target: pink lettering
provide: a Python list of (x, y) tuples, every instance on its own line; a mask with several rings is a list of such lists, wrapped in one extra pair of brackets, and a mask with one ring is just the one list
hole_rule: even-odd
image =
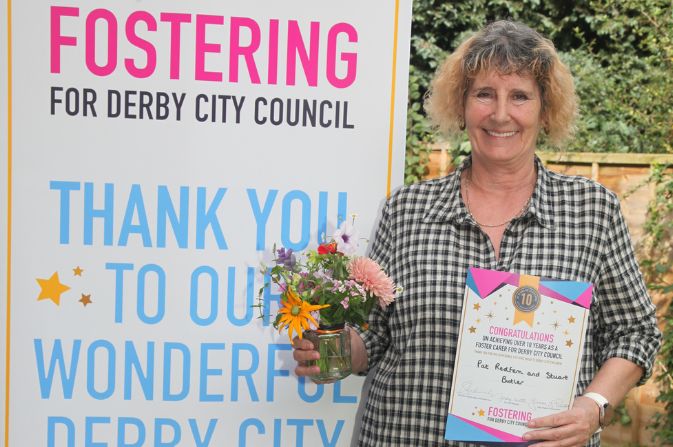
[(278, 39), (279, 25), (279, 21), (276, 19), (271, 19), (269, 23), (269, 45), (268, 54), (267, 81), (269, 85), (277, 85), (278, 65), (278, 49), (279, 43)]
[(331, 27), (328, 33), (327, 54), (327, 66), (326, 75), (328, 80), (331, 85), (337, 88), (346, 88), (353, 84), (355, 80), (357, 71), (357, 53), (353, 52), (342, 52), (340, 59), (346, 63), (346, 75), (342, 78), (338, 77), (336, 70), (337, 48), (337, 41), (339, 34), (343, 33), (347, 35), (349, 42), (354, 43), (358, 41), (357, 30), (351, 25), (347, 23), (338, 23)]
[[(110, 74), (115, 70), (117, 63), (117, 21), (114, 15), (111, 11), (100, 8), (90, 12), (86, 20), (86, 41), (85, 45), (86, 63), (88, 69), (94, 74), (100, 76), (106, 76)], [(99, 19), (107, 22), (107, 50), (106, 54), (107, 58), (105, 65), (98, 65), (96, 58), (96, 24)]]
[(73, 36), (63, 36), (61, 33), (61, 16), (79, 17), (79, 8), (73, 7), (68, 7), (52, 6), (51, 10), (50, 25), (51, 23), (50, 44), (50, 69), (51, 73), (60, 73), (61, 57), (61, 53), (60, 52), (61, 46), (76, 46), (78, 40)]
[[(229, 82), (238, 82), (239, 62), (239, 58), (243, 55), (252, 84), (260, 84), (260, 79), (253, 54), (259, 47), (261, 39), (259, 25), (252, 19), (244, 17), (231, 17), (230, 32)], [(251, 43), (247, 46), (241, 46), (240, 41), (240, 35), (242, 27), (248, 28), (251, 34)]]
[(221, 25), (225, 22), (223, 16), (203, 15), (196, 15), (196, 49), (195, 72), (195, 80), (222, 81), (222, 73), (216, 72), (206, 71), (205, 66), (205, 53), (220, 53), (221, 49), (221, 45), (216, 43), (208, 43), (205, 41), (206, 37), (206, 26), (210, 24), (217, 25)]
[(170, 79), (180, 79), (180, 53), (181, 31), (181, 23), (191, 23), (191, 14), (169, 13), (160, 13), (160, 20), (163, 22), (169, 22), (171, 26), (170, 31), (171, 38), (170, 41)]
[(286, 79), (287, 85), (296, 85), (296, 57), (298, 54), (309, 86), (317, 86), (318, 69), (319, 36), (320, 26), (319, 22), (311, 22), (309, 43), (310, 47), (308, 54), (305, 46), (297, 20), (290, 20), (288, 23), (288, 35), (287, 56)]
[(150, 42), (140, 37), (136, 33), (136, 24), (141, 21), (145, 23), (148, 31), (157, 31), (157, 23), (152, 15), (145, 11), (136, 11), (129, 16), (125, 27), (127, 39), (131, 44), (144, 51), (146, 56), (146, 65), (142, 68), (138, 67), (133, 59), (129, 58), (125, 58), (125, 66), (129, 74), (137, 78), (146, 78), (153, 74), (156, 67), (156, 50)]

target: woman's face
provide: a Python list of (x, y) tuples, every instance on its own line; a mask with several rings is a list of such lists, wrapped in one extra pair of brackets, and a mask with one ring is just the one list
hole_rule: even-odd
[(537, 137), (542, 124), (541, 118), (542, 100), (540, 91), (536, 82), (531, 76), (514, 74), (501, 75), (493, 71), (479, 73), (467, 93), (465, 108), (465, 125), (471, 143), (474, 156), (491, 163), (528, 162), (534, 154)]

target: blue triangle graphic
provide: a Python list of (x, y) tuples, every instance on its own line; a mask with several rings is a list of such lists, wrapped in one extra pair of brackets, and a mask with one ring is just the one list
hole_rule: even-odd
[(502, 442), (502, 440), (485, 432), (478, 428), (473, 426), (459, 418), (449, 414), (447, 420), (445, 434), (445, 439), (449, 440), (466, 441)]
[(591, 286), (591, 283), (570, 281), (541, 281), (541, 285), (543, 285), (548, 288), (564, 296), (573, 301), (574, 301), (584, 292)]
[(468, 273), (466, 281), (466, 285), (478, 296), (480, 296), (480, 298), (484, 298), (479, 295), (479, 294), (471, 269), (468, 269)]

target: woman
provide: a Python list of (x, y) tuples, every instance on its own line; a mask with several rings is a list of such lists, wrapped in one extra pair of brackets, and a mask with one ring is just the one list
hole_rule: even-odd
[[(373, 368), (372, 384), (365, 406), (359, 442), (362, 446), (470, 445), (444, 441), (444, 426), (447, 415), (466, 273), (469, 266), (568, 280), (591, 282), (595, 285), (576, 397), (570, 410), (530, 421), (524, 438), (542, 447), (600, 445), (598, 431), (605, 420), (601, 408), (604, 401), (615, 407), (632, 386), (643, 383), (650, 375), (654, 356), (661, 342), (654, 311), (634, 257), (628, 233), (615, 195), (588, 179), (559, 175), (546, 170), (535, 156), (536, 143), (542, 134), (555, 144), (570, 136), (576, 108), (572, 77), (558, 57), (551, 42), (522, 24), (499, 20), (464, 42), (446, 61), (433, 82), (426, 109), (440, 128), (448, 132), (467, 131), (473, 154), (448, 177), (404, 187), (388, 199), (370, 253), (405, 291), (388, 309), (373, 311), (368, 332), (352, 333), (354, 371), (365, 373)], [(294, 340), (297, 375), (313, 374), (313, 368), (302, 366), (303, 361), (319, 357), (308, 341)]]

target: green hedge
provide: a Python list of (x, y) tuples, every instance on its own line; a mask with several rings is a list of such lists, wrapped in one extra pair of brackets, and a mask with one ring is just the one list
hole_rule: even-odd
[(451, 1), (415, 0), (413, 7), (407, 149), (406, 183), (416, 181), (424, 176), (428, 144), (438, 139), (422, 111), (422, 100), (437, 65), (468, 35), (492, 20), (507, 18), (523, 22), (551, 38), (575, 76), (581, 111), (577, 134), (565, 149), (569, 151), (662, 153), (673, 153), (673, 112), (671, 108), (673, 87), (673, 3), (669, 0), (540, 1), (534, 0), (508, 1), (503, 0)]

